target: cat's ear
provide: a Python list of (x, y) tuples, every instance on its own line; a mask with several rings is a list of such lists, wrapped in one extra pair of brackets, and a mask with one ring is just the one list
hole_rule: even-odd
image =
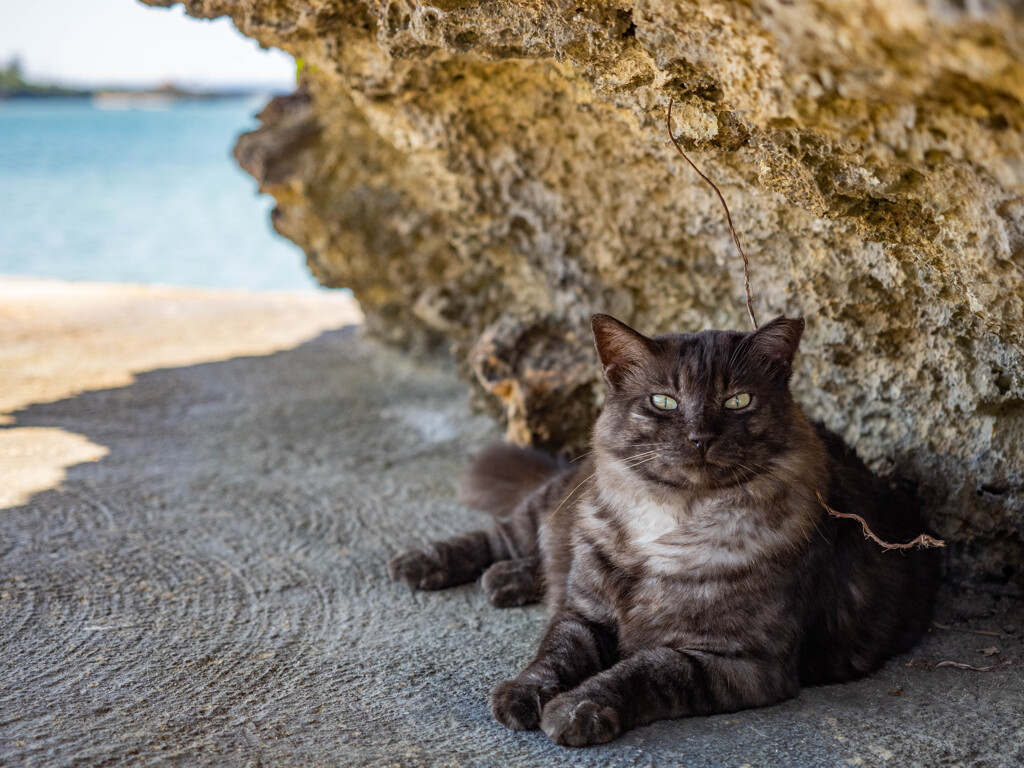
[(745, 340), (745, 345), (751, 354), (766, 361), (776, 370), (788, 378), (797, 349), (805, 327), (804, 318), (789, 318), (779, 316), (750, 334)]
[(603, 314), (597, 314), (592, 317), (592, 328), (596, 347), (600, 358), (605, 379), (613, 387), (618, 386), (636, 369), (650, 362), (653, 356), (649, 339), (613, 317)]

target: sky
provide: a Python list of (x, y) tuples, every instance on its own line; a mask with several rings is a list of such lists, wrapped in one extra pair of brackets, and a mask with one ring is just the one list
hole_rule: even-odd
[(0, 0), (0, 65), (17, 57), (28, 80), (80, 86), (150, 86), (168, 83), (189, 87), (257, 86), (288, 90), (295, 85), (295, 60), (279, 50), (266, 51), (240, 33), (228, 19), (198, 20), (186, 16), (181, 5), (168, 9), (145, 6), (135, 0)]

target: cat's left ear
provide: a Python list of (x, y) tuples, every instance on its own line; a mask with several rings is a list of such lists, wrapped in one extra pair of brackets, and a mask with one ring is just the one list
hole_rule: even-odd
[(610, 387), (618, 387), (636, 370), (650, 361), (653, 355), (649, 339), (613, 317), (603, 314), (597, 314), (592, 317), (592, 328), (596, 347), (601, 361), (604, 376)]
[(765, 360), (788, 379), (796, 352), (805, 327), (804, 318), (789, 318), (779, 316), (750, 334), (744, 342), (750, 353)]

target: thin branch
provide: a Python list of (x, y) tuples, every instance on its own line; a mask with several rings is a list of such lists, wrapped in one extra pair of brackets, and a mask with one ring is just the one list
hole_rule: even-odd
[(948, 660), (936, 663), (934, 668), (946, 667), (947, 666), (956, 668), (981, 672), (993, 671), (1015, 665), (1021, 662), (1015, 659), (1009, 659), (994, 665), (989, 665), (984, 667), (980, 667), (960, 662)]
[(758, 329), (758, 325), (753, 308), (753, 298), (750, 285), (748, 257), (734, 226), (728, 206), (718, 186), (696, 166), (683, 150), (672, 132), (672, 108), (674, 99), (670, 96), (666, 120), (668, 136), (678, 152), (696, 173), (708, 184), (712, 187), (723, 207), (733, 241), (743, 261), (744, 284), (748, 314), (754, 331)]
[(993, 671), (1013, 666), (1021, 665), (1024, 661), (1024, 657), (1015, 656), (997, 664), (981, 667), (960, 662), (949, 660), (934, 663), (924, 659), (916, 659), (908, 662), (907, 666), (914, 668), (922, 668), (930, 670), (934, 670), (943, 667), (948, 667), (979, 672), (986, 672)]
[(887, 542), (881, 539), (871, 531), (866, 521), (860, 515), (839, 512), (828, 505), (820, 492), (816, 492), (819, 503), (833, 517), (857, 520), (861, 525), (865, 538), (871, 539), (884, 549), (889, 550), (907, 550), (916, 547), (926, 548), (933, 547), (946, 547), (944, 540), (936, 539), (926, 534), (922, 534), (909, 542), (900, 544)]
[(932, 626), (939, 629), (949, 631), (954, 631), (994, 637), (1001, 639), (1013, 639), (1012, 636), (997, 632), (955, 627), (944, 625), (933, 621)]

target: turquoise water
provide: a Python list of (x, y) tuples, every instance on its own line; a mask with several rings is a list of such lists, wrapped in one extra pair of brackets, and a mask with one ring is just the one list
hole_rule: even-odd
[(238, 168), (230, 154), (237, 134), (256, 126), (253, 116), (263, 102), (250, 99), (177, 105), (162, 111), (115, 111), (96, 109), (86, 101), (0, 101), (0, 274), (111, 282), (153, 283), (256, 290), (316, 288), (299, 248), (273, 232), (268, 219), (273, 199), (257, 194), (255, 181)]

